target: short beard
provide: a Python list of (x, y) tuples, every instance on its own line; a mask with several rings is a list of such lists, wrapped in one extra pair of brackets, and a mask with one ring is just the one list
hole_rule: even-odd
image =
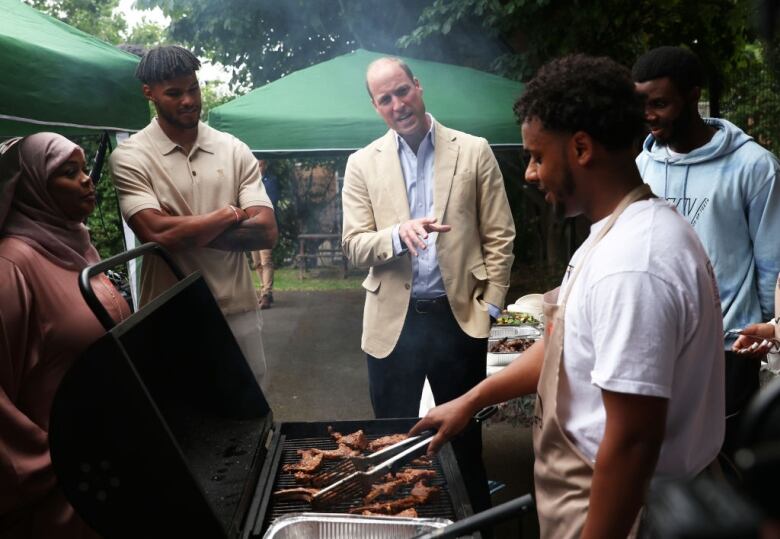
[(192, 129), (197, 128), (199, 122), (200, 110), (198, 110), (198, 118), (192, 123), (184, 123), (180, 121), (176, 117), (158, 109), (157, 114), (163, 118), (167, 123), (181, 129)]
[(553, 205), (553, 208), (556, 219), (563, 221), (567, 218), (567, 211), (568, 209), (563, 201), (564, 197), (560, 196), (559, 193), (563, 194), (570, 200), (575, 192), (576, 188), (571, 169), (569, 165), (565, 163), (565, 169), (563, 174), (561, 190), (556, 195), (557, 202)]
[[(692, 108), (693, 106), (686, 104), (682, 109), (678, 117), (673, 120), (670, 127), (671, 129), (671, 134), (663, 141), (659, 141), (661, 144), (668, 147), (677, 145), (686, 135), (690, 129), (691, 124), (694, 123), (689, 119), (694, 118)], [(698, 115), (698, 108), (696, 108), (696, 112)]]

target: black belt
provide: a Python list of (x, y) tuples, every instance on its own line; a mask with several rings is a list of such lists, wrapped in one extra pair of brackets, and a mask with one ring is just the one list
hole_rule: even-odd
[(443, 313), (450, 310), (449, 302), (446, 296), (441, 296), (429, 299), (411, 298), (409, 308), (416, 313), (421, 314)]

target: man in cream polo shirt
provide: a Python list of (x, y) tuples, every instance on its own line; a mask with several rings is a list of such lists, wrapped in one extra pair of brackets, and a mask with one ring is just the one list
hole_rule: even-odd
[[(175, 261), (186, 274), (199, 269), (210, 288), (259, 383), (263, 380), (266, 369), (261, 337), (262, 324), (250, 272), (244, 252), (272, 248), (277, 241), (277, 227), (271, 203), (263, 187), (257, 162), (246, 145), (230, 135), (215, 130), (200, 122), (201, 101), (199, 84), (195, 73), (201, 64), (188, 50), (175, 46), (152, 48), (141, 60), (135, 75), (142, 81), (144, 94), (154, 105), (158, 115), (147, 127), (124, 142), (111, 154), (110, 163), (123, 217), (134, 232), (144, 242), (155, 241), (171, 251)], [(163, 262), (156, 257), (147, 257), (142, 267), (140, 305), (146, 304), (173, 284), (175, 279)]]

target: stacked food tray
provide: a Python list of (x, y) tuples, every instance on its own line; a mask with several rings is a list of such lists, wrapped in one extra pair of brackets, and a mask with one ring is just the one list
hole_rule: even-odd
[(509, 364), (529, 346), (541, 337), (541, 332), (538, 327), (530, 325), (493, 325), (488, 341), (487, 364), (487, 375), (493, 374)]

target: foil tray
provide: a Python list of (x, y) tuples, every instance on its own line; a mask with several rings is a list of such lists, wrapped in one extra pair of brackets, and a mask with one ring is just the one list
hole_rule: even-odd
[(318, 513), (307, 512), (285, 515), (274, 520), (265, 533), (262, 539), (351, 539), (355, 538), (368, 539), (409, 539), (421, 533), (445, 527), (453, 523), (451, 520), (439, 518), (421, 518), (369, 516), (346, 514)]

